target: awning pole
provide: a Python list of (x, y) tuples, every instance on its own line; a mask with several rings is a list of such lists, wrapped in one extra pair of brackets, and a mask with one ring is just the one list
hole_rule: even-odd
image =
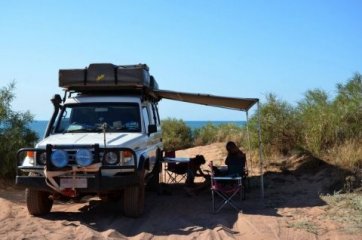
[(264, 197), (264, 187), (263, 170), (263, 161), (262, 150), (261, 133), (261, 127), (260, 110), (260, 103), (258, 99), (257, 103), (258, 119), (258, 137), (259, 153), (260, 171), (261, 190), (261, 194), (262, 200)]
[(248, 166), (247, 170), (250, 171), (250, 176), (252, 176), (252, 169), (253, 169), (251, 157), (251, 143), (250, 138), (249, 125), (248, 127), (249, 123), (249, 120), (248, 111), (246, 111), (246, 122), (247, 134), (248, 142), (249, 146), (248, 144), (249, 157), (250, 169)]

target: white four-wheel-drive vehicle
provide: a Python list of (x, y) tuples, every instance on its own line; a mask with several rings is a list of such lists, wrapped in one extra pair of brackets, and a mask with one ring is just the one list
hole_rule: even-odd
[(155, 80), (150, 74), (146, 64), (117, 66), (110, 64), (91, 64), (88, 68), (59, 70), (59, 86), (65, 89), (64, 98), (57, 94), (51, 100), (54, 106), (54, 112), (49, 122), (44, 138), (33, 148), (24, 148), (18, 151), (18, 173), (16, 179), (17, 184), (26, 187), (26, 201), (29, 212), (33, 215), (42, 215), (50, 212), (54, 199), (78, 199), (86, 195), (97, 195), (102, 199), (117, 198), (121, 202), (123, 211), (126, 216), (137, 217), (143, 213), (145, 184), (149, 182), (157, 185), (159, 176), (160, 164), (163, 150), (159, 115), (157, 106), (158, 100), (153, 91), (159, 89)]

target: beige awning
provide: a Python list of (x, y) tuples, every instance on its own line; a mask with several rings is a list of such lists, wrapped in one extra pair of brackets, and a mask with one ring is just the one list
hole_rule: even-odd
[(253, 105), (260, 100), (256, 98), (239, 98), (219, 96), (211, 95), (207, 94), (193, 93), (178, 92), (166, 90), (158, 90), (154, 92), (160, 99), (164, 98), (173, 100), (186, 102), (211, 106), (219, 107), (224, 108), (235, 109), (244, 111), (248, 111)]

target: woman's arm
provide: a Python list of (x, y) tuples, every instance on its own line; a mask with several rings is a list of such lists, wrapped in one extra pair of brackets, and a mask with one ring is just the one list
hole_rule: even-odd
[(200, 173), (195, 175), (200, 176), (206, 177), (205, 176), (205, 175), (200, 167), (198, 167), (197, 172), (198, 172)]

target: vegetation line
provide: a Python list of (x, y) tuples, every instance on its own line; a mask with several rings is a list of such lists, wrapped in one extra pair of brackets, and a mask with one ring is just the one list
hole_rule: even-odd
[[(260, 105), (262, 140), (264, 154), (267, 159), (290, 154), (297, 150), (309, 153), (317, 157), (326, 159), (329, 163), (353, 170), (362, 168), (362, 75), (357, 73), (344, 84), (337, 84), (336, 89), (336, 95), (332, 100), (325, 91), (318, 89), (310, 90), (306, 92), (303, 99), (294, 106), (280, 99), (275, 95), (271, 93), (266, 96), (266, 102)], [(248, 126), (238, 126), (234, 124), (223, 124), (215, 126), (210, 123), (198, 129), (191, 130), (184, 121), (176, 119), (165, 119), (162, 123), (164, 147), (168, 151), (181, 149), (218, 142), (234, 141), (243, 147), (248, 148), (246, 128), (249, 127), (252, 150), (257, 148), (257, 116), (253, 115), (250, 119)], [(0, 88), (0, 178), (11, 178), (15, 176), (15, 158), (17, 150), (22, 147), (33, 146), (37, 138), (35, 133), (29, 129), (29, 123), (34, 119), (30, 112), (16, 112), (11, 109), (11, 104), (15, 97), (15, 82)]]

